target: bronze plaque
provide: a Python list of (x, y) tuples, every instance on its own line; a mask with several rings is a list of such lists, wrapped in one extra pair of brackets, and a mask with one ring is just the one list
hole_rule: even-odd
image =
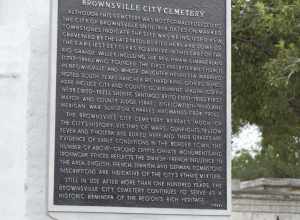
[(55, 79), (54, 174), (53, 205), (78, 206), (125, 207), (152, 208), (227, 210), (227, 94), (226, 53), (226, 0), (138, 0), (126, 1), (74, 0), (58, 0), (56, 64)]

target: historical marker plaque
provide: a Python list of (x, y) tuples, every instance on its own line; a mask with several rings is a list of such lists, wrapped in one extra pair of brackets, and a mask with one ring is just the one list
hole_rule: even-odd
[(52, 29), (51, 94), (50, 133), (50, 175), (49, 206), (51, 210), (92, 211), (111, 211), (165, 213), (157, 210), (162, 209), (171, 214), (201, 214), (201, 210), (214, 211), (210, 214), (221, 214), (228, 211), (228, 124), (229, 120), (228, 93), (229, 85), (226, 49), (226, 0), (152, 0), (112, 1), (90, 0), (61, 0), (53, 2)]

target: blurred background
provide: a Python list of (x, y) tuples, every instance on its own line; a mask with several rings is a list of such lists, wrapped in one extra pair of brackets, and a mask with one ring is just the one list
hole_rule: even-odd
[(232, 79), (233, 133), (233, 153), (232, 170), (233, 178), (247, 180), (261, 177), (286, 178), (300, 178), (300, 0), (232, 0)]

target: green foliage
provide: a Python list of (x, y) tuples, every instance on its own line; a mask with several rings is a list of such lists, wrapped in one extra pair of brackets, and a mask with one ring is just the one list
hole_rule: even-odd
[(233, 128), (234, 132), (238, 132), (240, 127), (247, 123), (258, 125), (262, 132), (263, 139), (261, 152), (254, 158), (246, 152), (242, 152), (239, 157), (233, 160), (233, 177), (246, 179), (250, 177), (300, 177), (299, 157), (300, 153), (300, 87), (300, 0), (233, 0), (232, 5), (232, 74)]

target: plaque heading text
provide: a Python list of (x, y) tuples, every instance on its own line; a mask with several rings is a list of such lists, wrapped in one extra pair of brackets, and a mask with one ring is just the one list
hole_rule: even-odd
[(90, 7), (107, 8), (120, 10), (141, 12), (148, 13), (155, 13), (168, 15), (183, 16), (195, 17), (199, 17), (201, 18), (205, 16), (205, 10), (201, 9), (189, 9), (175, 8), (159, 6), (138, 4), (126, 3), (108, 1), (90, 0), (82, 0), (82, 5)]

